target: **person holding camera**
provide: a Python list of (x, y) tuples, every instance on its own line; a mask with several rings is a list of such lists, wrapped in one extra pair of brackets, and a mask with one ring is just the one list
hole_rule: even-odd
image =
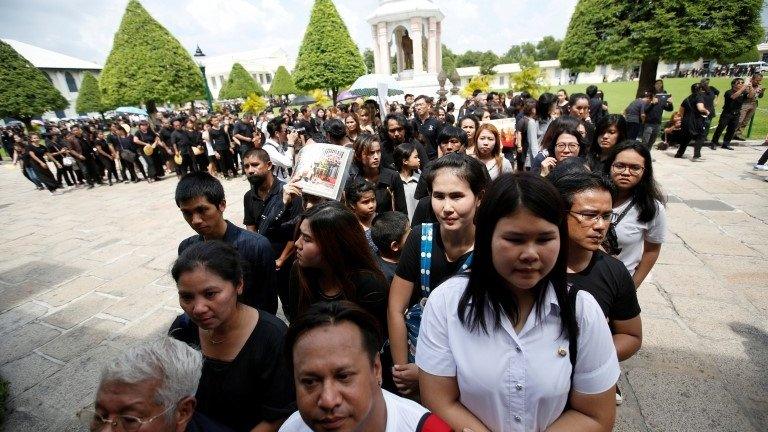
[(267, 132), (269, 136), (262, 147), (268, 154), (274, 166), (275, 173), (278, 179), (287, 182), (290, 178), (290, 171), (293, 167), (294, 145), (299, 137), (298, 131), (294, 130), (289, 131), (284, 117), (276, 117), (267, 124)]
[(763, 97), (764, 93), (764, 88), (760, 85), (763, 78), (762, 73), (753, 73), (749, 83), (744, 85), (746, 86), (748, 91), (746, 99), (742, 105), (740, 110), (738, 127), (734, 135), (734, 139), (744, 141), (743, 134), (744, 127), (747, 127), (752, 117), (755, 113), (758, 102), (757, 99)]
[(663, 80), (660, 79), (655, 81), (653, 89), (654, 93), (649, 104), (645, 107), (645, 120), (642, 135), (642, 142), (648, 149), (652, 148), (659, 134), (663, 111), (673, 111), (672, 96), (665, 91)]
[(734, 137), (739, 121), (740, 115), (743, 111), (743, 105), (748, 99), (750, 92), (754, 95), (753, 87), (745, 83), (743, 79), (736, 78), (731, 81), (731, 89), (725, 92), (725, 103), (719, 121), (718, 125), (712, 137), (712, 149), (716, 148), (719, 138), (725, 128), (725, 134), (722, 145), (722, 149), (733, 150), (729, 143)]

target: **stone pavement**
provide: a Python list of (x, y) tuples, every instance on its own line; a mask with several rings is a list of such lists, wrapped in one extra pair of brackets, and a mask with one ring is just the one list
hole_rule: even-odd
[[(124, 184), (87, 190), (77, 189), (56, 197), (37, 190), (6, 162), (0, 169), (0, 213), (3, 223), (0, 233), (0, 375), (10, 382), (10, 411), (5, 425), (8, 431), (73, 431), (74, 412), (91, 402), (101, 364), (124, 348), (164, 331), (180, 311), (168, 271), (179, 241), (192, 233), (173, 204), (174, 177), (155, 184)], [(654, 271), (638, 292), (643, 310), (644, 338), (642, 351), (624, 364), (620, 385), (626, 401), (618, 410), (617, 431), (719, 431), (760, 432), (768, 429), (768, 273), (762, 267), (768, 251), (768, 183), (762, 181), (767, 174), (750, 169), (765, 147), (743, 147), (731, 152), (704, 150), (705, 161), (698, 163), (672, 158), (671, 153), (654, 151), (656, 175), (670, 199), (667, 208), (670, 233)], [(225, 215), (235, 223), (242, 222), (242, 197), (248, 183), (240, 179), (224, 183), (231, 204)]]

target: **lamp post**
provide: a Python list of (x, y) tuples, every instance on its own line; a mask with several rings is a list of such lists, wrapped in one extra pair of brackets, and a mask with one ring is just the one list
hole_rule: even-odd
[(209, 113), (213, 113), (213, 106), (212, 97), (205, 72), (205, 66), (202, 60), (205, 55), (202, 51), (198, 45), (195, 52), (193, 55), (196, 59), (198, 65), (202, 74), (205, 86), (206, 98), (208, 103)]

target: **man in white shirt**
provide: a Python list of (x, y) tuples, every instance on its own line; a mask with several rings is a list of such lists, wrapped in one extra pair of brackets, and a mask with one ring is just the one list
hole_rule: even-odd
[[(275, 169), (274, 173), (279, 180), (287, 182), (290, 178), (290, 170), (293, 166), (294, 144), (299, 136), (297, 132), (293, 131), (288, 134), (287, 126), (283, 117), (277, 117), (267, 123), (267, 130), (268, 138), (262, 147), (269, 155)], [(286, 143), (285, 147), (282, 143)]]
[(381, 389), (382, 369), (379, 353), (381, 345), (381, 333), (376, 319), (359, 307), (350, 302), (318, 302), (293, 322), (287, 333), (285, 343), (294, 371), (298, 410), (282, 426), (279, 432), (371, 431), (394, 432), (421, 431), (450, 431), (448, 425), (415, 402), (398, 396)]

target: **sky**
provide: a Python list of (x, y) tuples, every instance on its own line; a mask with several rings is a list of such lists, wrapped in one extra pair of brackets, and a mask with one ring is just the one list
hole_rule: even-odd
[[(292, 57), (296, 56), (308, 22), (313, 0), (141, 0), (142, 5), (191, 52), (199, 45), (207, 56), (269, 47), (282, 48)], [(0, 37), (13, 39), (103, 65), (111, 48), (114, 34), (118, 27), (128, 0), (0, 0)], [(455, 52), (462, 53), (469, 49), (485, 51), (490, 49), (501, 55), (512, 45), (527, 41), (536, 41), (547, 35), (563, 38), (577, 0), (433, 0), (444, 13), (442, 42)], [(362, 50), (373, 45), (370, 27), (365, 20), (379, 4), (379, 0), (333, 0), (353, 39)]]

